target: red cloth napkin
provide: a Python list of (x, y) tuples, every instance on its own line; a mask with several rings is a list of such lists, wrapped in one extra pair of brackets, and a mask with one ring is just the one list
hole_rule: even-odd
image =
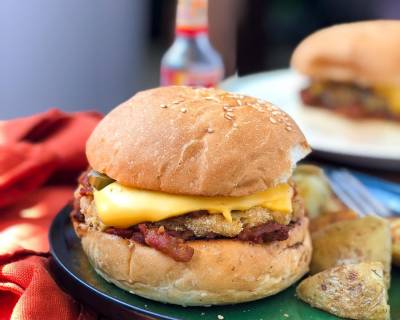
[(84, 152), (86, 140), (95, 126), (101, 118), (100, 114), (93, 112), (82, 112), (70, 114), (54, 109), (47, 112), (30, 117), (7, 121), (0, 121), (0, 319), (36, 320), (49, 319), (95, 319), (95, 314), (75, 301), (58, 287), (48, 271), (49, 258), (47, 236), (49, 226), (54, 216), (71, 198), (75, 185), (49, 184), (49, 179), (55, 181), (65, 180), (74, 181), (78, 173), (86, 168), (87, 164)]

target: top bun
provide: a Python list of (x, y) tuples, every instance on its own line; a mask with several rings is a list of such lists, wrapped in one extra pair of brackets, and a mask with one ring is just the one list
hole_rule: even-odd
[(305, 74), (315, 79), (340, 81), (357, 83), (363, 85), (383, 84), (400, 85), (400, 21), (392, 20), (376, 20), (343, 24), (337, 25), (317, 31), (301, 42), (294, 52), (291, 63), (292, 67)]
[(127, 186), (170, 193), (209, 196), (242, 196), (264, 190), (288, 179), (291, 175), (296, 162), (309, 153), (310, 149), (301, 131), (289, 116), (268, 102), (215, 89), (197, 89), (181, 86), (171, 86), (158, 88), (140, 92), (110, 112), (98, 125), (87, 142), (86, 151), (88, 160), (92, 168), (103, 173)]

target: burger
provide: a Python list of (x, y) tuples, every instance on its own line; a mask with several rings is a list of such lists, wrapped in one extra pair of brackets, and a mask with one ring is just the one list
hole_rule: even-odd
[(293, 54), (291, 62), (292, 67), (309, 78), (309, 85), (301, 91), (301, 97), (305, 105), (320, 107), (355, 119), (368, 118), (379, 118), (400, 121), (400, 21), (379, 20), (350, 23), (337, 25), (317, 31), (309, 36), (298, 45)]
[(301, 131), (288, 115), (268, 102), (215, 89), (204, 89), (181, 86), (172, 86), (148, 90), (139, 93), (110, 112), (94, 130), (86, 145), (86, 155), (91, 168), (80, 177), (80, 184), (75, 193), (75, 210), (71, 213), (72, 221), (89, 261), (100, 276), (119, 287), (139, 296), (167, 303), (189, 306), (239, 303), (262, 298), (276, 293), (291, 285), (308, 271), (311, 254), (311, 247), (307, 218), (304, 214), (304, 207), (291, 176), (296, 163), (309, 153), (310, 149)]

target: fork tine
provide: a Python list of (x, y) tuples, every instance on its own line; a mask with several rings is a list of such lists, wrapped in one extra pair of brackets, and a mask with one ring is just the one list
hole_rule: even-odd
[(360, 197), (360, 196), (355, 189), (353, 185), (352, 187), (347, 180), (345, 176), (344, 178), (342, 174), (340, 171), (338, 171), (332, 174), (332, 178), (336, 181), (336, 183), (340, 184), (344, 193), (346, 193), (348, 197), (352, 199), (352, 200), (357, 206), (364, 216), (364, 215), (368, 215), (373, 214), (374, 210), (371, 209), (371, 208), (365, 200)]
[(370, 210), (369, 214), (373, 213), (374, 214), (385, 217), (390, 216), (390, 211), (382, 204), (373, 197), (362, 183), (347, 170), (344, 169), (340, 171), (343, 179), (346, 183), (348, 183), (350, 188), (364, 204)]
[(331, 186), (333, 190), (336, 194), (349, 208), (355, 212), (360, 216), (365, 216), (365, 213), (361, 207), (354, 201), (352, 197), (349, 196), (347, 191), (342, 185), (342, 181), (339, 179), (332, 173), (329, 177), (329, 179)]

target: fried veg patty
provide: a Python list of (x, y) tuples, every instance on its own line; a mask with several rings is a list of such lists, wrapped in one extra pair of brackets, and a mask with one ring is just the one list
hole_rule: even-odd
[(396, 120), (400, 120), (400, 116), (394, 112), (385, 98), (377, 94), (372, 88), (362, 87), (355, 84), (347, 83), (314, 81), (307, 87), (300, 92), (303, 103), (310, 106), (323, 107), (352, 118), (380, 118)]
[[(273, 221), (283, 225), (288, 225), (291, 221), (295, 221), (300, 217), (304, 215), (303, 205), (299, 197), (295, 196), (292, 201), (293, 209), (293, 213), (287, 214), (269, 211), (261, 207), (254, 207), (245, 211), (236, 211), (232, 212), (232, 222), (227, 221), (221, 214), (210, 214), (206, 211), (193, 212), (180, 216), (149, 224), (158, 227), (162, 226), (168, 230), (180, 232), (189, 231), (199, 238), (207, 237), (211, 234), (232, 238), (238, 236), (243, 229), (255, 227)], [(84, 216), (84, 223), (87, 227), (94, 228), (101, 231), (107, 228), (99, 219), (92, 195), (85, 195), (80, 197), (80, 204), (79, 202), (80, 211)]]
[(152, 223), (145, 222), (126, 228), (118, 228), (104, 225), (98, 216), (92, 192), (92, 187), (88, 184), (87, 175), (82, 175), (81, 184), (75, 193), (74, 210), (71, 214), (77, 235), (82, 236), (89, 229), (101, 231), (134, 241), (151, 247), (169, 256), (177, 261), (184, 262), (190, 261), (194, 253), (193, 249), (185, 240), (228, 238), (257, 243), (286, 240), (289, 235), (289, 230), (293, 227), (297, 220), (304, 215), (304, 206), (296, 192), (292, 200), (293, 213), (287, 213), (271, 212), (261, 207), (254, 207), (248, 210), (232, 212), (232, 222), (227, 221), (222, 214), (211, 214), (206, 211), (191, 212), (184, 215)]

